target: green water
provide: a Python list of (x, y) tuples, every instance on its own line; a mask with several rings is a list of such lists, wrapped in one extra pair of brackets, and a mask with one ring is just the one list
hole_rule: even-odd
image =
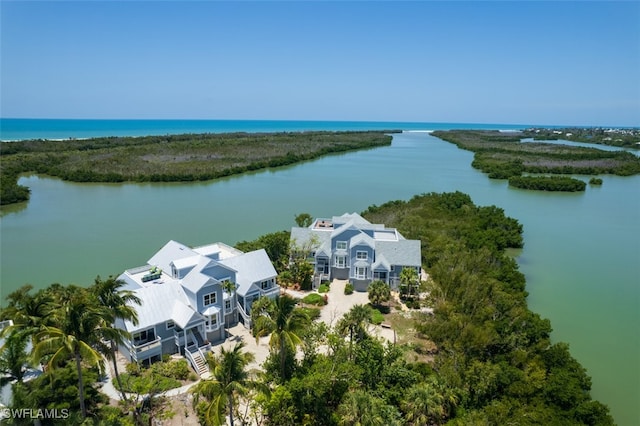
[(1, 297), (26, 282), (40, 288), (54, 282), (89, 284), (97, 274), (105, 276), (145, 263), (167, 240), (173, 239), (192, 245), (218, 241), (230, 243), (293, 226), (294, 214), (305, 211), (317, 217), (364, 210), (367, 206), (426, 192), (460, 191), (470, 194), (477, 205), (497, 204), (525, 226), (525, 246), (518, 260), (528, 280), (530, 308), (553, 321), (554, 339), (570, 342), (572, 354), (586, 367), (593, 380), (593, 396), (609, 405), (618, 425), (640, 425), (640, 335), (640, 176), (626, 178), (605, 176), (603, 187), (588, 187), (584, 194), (557, 194), (509, 189), (505, 181), (493, 181), (469, 166), (473, 155), (423, 133), (397, 134), (391, 147), (327, 157), (300, 165), (207, 183), (189, 184), (74, 184), (30, 175), (19, 182), (32, 188), (32, 200), (26, 205), (2, 210), (0, 225)]

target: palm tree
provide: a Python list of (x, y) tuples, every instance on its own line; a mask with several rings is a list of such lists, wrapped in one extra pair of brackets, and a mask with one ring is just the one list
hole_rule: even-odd
[(349, 353), (349, 358), (352, 359), (352, 348), (354, 339), (354, 335), (357, 336), (358, 340), (362, 340), (366, 334), (365, 329), (365, 324), (370, 321), (371, 310), (368, 306), (360, 304), (356, 304), (338, 321), (337, 328), (338, 332), (345, 334), (348, 330), (350, 340)]
[[(222, 289), (226, 292), (231, 295), (233, 304), (232, 303), (232, 308), (236, 306), (236, 298), (237, 294), (236, 293), (237, 285), (231, 281), (230, 280), (226, 280), (222, 282)], [(223, 324), (225, 332), (225, 337), (229, 336), (228, 335), (226, 323), (226, 310), (225, 313), (225, 318), (223, 318), (224, 322)]]
[(21, 383), (24, 373), (24, 366), (31, 361), (26, 351), (29, 341), (34, 344), (34, 336), (47, 323), (49, 311), (51, 307), (51, 299), (47, 293), (41, 290), (34, 295), (31, 294), (32, 286), (26, 285), (7, 295), (8, 306), (0, 311), (0, 320), (10, 319), (14, 324), (3, 328), (0, 337), (4, 337), (4, 344), (0, 349), (0, 370)]
[(346, 394), (344, 399), (338, 408), (337, 412), (340, 425), (369, 426), (388, 426), (401, 425), (400, 416), (395, 407), (385, 404), (384, 400), (362, 390), (355, 390)]
[(400, 274), (400, 281), (401, 283), (400, 288), (401, 294), (407, 294), (410, 296), (416, 295), (419, 285), (419, 279), (417, 271), (411, 267), (404, 267)]
[(380, 306), (382, 303), (390, 300), (391, 294), (390, 286), (381, 280), (375, 280), (369, 285), (368, 290), (369, 300), (373, 305)]
[(0, 319), (8, 319), (12, 320), (14, 325), (4, 328), (1, 336), (5, 336), (16, 333), (26, 339), (34, 335), (48, 320), (48, 313), (51, 307), (52, 298), (47, 292), (42, 290), (33, 295), (30, 293), (33, 287), (30, 285), (26, 285), (7, 295), (8, 304), (6, 308), (2, 309)]
[(310, 322), (309, 318), (305, 312), (296, 308), (297, 301), (293, 298), (287, 295), (283, 295), (276, 298), (271, 307), (264, 310), (256, 319), (254, 326), (256, 333), (256, 340), (271, 333), (271, 337), (269, 343), (271, 348), (277, 351), (280, 361), (280, 369), (281, 379), (285, 380), (286, 365), (285, 365), (287, 349), (294, 350), (296, 346), (302, 343), (299, 333), (301, 333)]
[[(91, 291), (97, 299), (100, 308), (104, 310), (103, 317), (106, 323), (115, 326), (116, 319), (120, 319), (129, 321), (135, 325), (138, 323), (137, 311), (131, 304), (141, 305), (141, 300), (131, 291), (121, 289), (125, 285), (124, 281), (115, 279), (111, 275), (107, 280), (102, 280), (97, 276), (91, 289)], [(112, 360), (115, 375), (123, 401), (126, 397), (118, 370), (116, 353), (118, 345), (123, 343), (123, 337), (129, 337), (126, 332), (114, 334), (114, 338), (110, 340), (110, 347), (105, 356)]]
[(107, 350), (104, 341), (116, 340), (122, 337), (123, 331), (110, 327), (104, 319), (104, 310), (97, 306), (96, 301), (86, 289), (73, 286), (57, 288), (56, 297), (57, 308), (50, 311), (49, 316), (51, 320), (57, 326), (44, 326), (42, 330), (35, 335), (35, 345), (32, 351), (32, 358), (38, 363), (48, 358), (47, 367), (52, 370), (65, 363), (72, 357), (75, 361), (78, 374), (78, 389), (81, 413), (83, 420), (87, 414), (85, 403), (84, 383), (82, 377), (82, 363), (99, 368), (100, 372), (104, 372), (104, 364), (101, 354)]
[(229, 352), (223, 347), (218, 356), (208, 356), (208, 362), (212, 372), (212, 377), (201, 381), (194, 389), (195, 397), (194, 401), (197, 405), (199, 396), (204, 396), (208, 401), (205, 417), (207, 424), (220, 425), (225, 424), (225, 408), (227, 411), (231, 426), (234, 426), (234, 402), (237, 396), (246, 395), (249, 389), (257, 386), (257, 382), (252, 380), (246, 368), (254, 359), (254, 354), (242, 351), (245, 346), (245, 342), (238, 342)]
[(402, 402), (402, 408), (405, 413), (406, 420), (411, 424), (417, 425), (434, 424), (439, 424), (445, 415), (444, 398), (438, 386), (432, 381), (427, 381), (415, 385), (409, 388)]

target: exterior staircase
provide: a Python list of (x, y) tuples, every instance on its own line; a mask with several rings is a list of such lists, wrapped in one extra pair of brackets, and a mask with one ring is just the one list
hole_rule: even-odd
[(201, 352), (197, 350), (193, 352), (189, 351), (190, 359), (192, 362), (192, 366), (196, 372), (201, 377), (209, 373), (209, 369), (206, 361)]

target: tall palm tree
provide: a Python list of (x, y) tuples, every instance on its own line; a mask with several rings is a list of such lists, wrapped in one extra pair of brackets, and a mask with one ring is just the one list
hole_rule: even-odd
[(42, 290), (33, 295), (31, 293), (32, 285), (26, 285), (7, 295), (8, 306), (0, 312), (0, 319), (4, 320), (8, 319), (12, 320), (14, 325), (3, 329), (2, 336), (16, 333), (26, 339), (33, 336), (42, 326), (47, 325), (47, 321), (49, 320), (48, 313), (51, 307), (52, 299), (48, 292)]
[(82, 363), (92, 366), (97, 366), (101, 372), (105, 371), (101, 352), (105, 353), (107, 345), (103, 342), (118, 338), (123, 332), (112, 327), (104, 320), (104, 309), (99, 308), (96, 301), (86, 289), (72, 286), (58, 288), (55, 292), (57, 308), (51, 310), (49, 315), (55, 326), (44, 326), (42, 330), (35, 335), (35, 345), (32, 351), (32, 358), (39, 363), (48, 357), (47, 367), (52, 370), (65, 363), (71, 358), (75, 361), (78, 377), (78, 390), (82, 419), (87, 415), (85, 400), (84, 385), (82, 377)]
[[(237, 285), (231, 281), (230, 280), (226, 280), (222, 282), (222, 289), (226, 292), (231, 295), (232, 299), (232, 308), (237, 306), (236, 305), (236, 293)], [(223, 318), (224, 323), (223, 324), (225, 332), (225, 337), (229, 336), (228, 335), (226, 323), (226, 310), (225, 313), (225, 318)]]
[[(118, 280), (111, 276), (107, 280), (102, 280), (97, 276), (91, 289), (92, 294), (96, 297), (100, 308), (104, 309), (103, 318), (107, 324), (115, 326), (116, 319), (128, 320), (135, 325), (138, 323), (137, 311), (132, 305), (141, 305), (141, 300), (131, 291), (121, 289), (125, 284), (122, 280)], [(128, 337), (126, 331), (122, 333), (114, 333), (114, 338), (109, 341), (110, 345), (109, 350), (104, 355), (112, 361), (115, 375), (123, 401), (126, 397), (118, 370), (116, 353), (118, 345), (123, 343), (123, 337)]]
[(337, 325), (337, 329), (339, 333), (349, 333), (350, 344), (349, 349), (349, 358), (352, 359), (353, 352), (352, 348), (355, 334), (358, 340), (362, 340), (366, 333), (364, 325), (370, 321), (371, 310), (368, 306), (360, 304), (356, 304), (346, 313), (343, 316), (339, 321)]
[(302, 341), (299, 334), (310, 322), (308, 315), (303, 311), (296, 308), (297, 301), (293, 298), (287, 295), (283, 295), (276, 298), (271, 307), (264, 310), (257, 318), (254, 325), (255, 330), (256, 340), (271, 333), (270, 343), (270, 347), (278, 352), (280, 363), (280, 369), (281, 379), (285, 380), (287, 349), (294, 350)]
[(196, 405), (201, 395), (208, 401), (205, 417), (207, 424), (218, 425), (226, 424), (225, 419), (225, 410), (228, 414), (231, 426), (234, 426), (234, 402), (237, 396), (246, 395), (249, 389), (257, 386), (257, 382), (251, 379), (250, 375), (246, 368), (254, 359), (254, 354), (242, 351), (245, 346), (245, 342), (238, 342), (229, 352), (223, 347), (218, 357), (209, 355), (208, 362), (212, 372), (212, 378), (203, 380), (193, 388)]

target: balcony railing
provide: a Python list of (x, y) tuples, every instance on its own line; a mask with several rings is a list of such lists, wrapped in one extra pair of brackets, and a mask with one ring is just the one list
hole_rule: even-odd
[(129, 342), (127, 346), (129, 347), (130, 351), (138, 354), (144, 352), (160, 347), (162, 343), (160, 337), (156, 337), (154, 340), (136, 345), (132, 342)]
[(279, 295), (281, 290), (280, 286), (276, 285), (270, 288), (264, 289), (261, 290), (261, 292), (262, 296), (271, 297), (269, 296)]

